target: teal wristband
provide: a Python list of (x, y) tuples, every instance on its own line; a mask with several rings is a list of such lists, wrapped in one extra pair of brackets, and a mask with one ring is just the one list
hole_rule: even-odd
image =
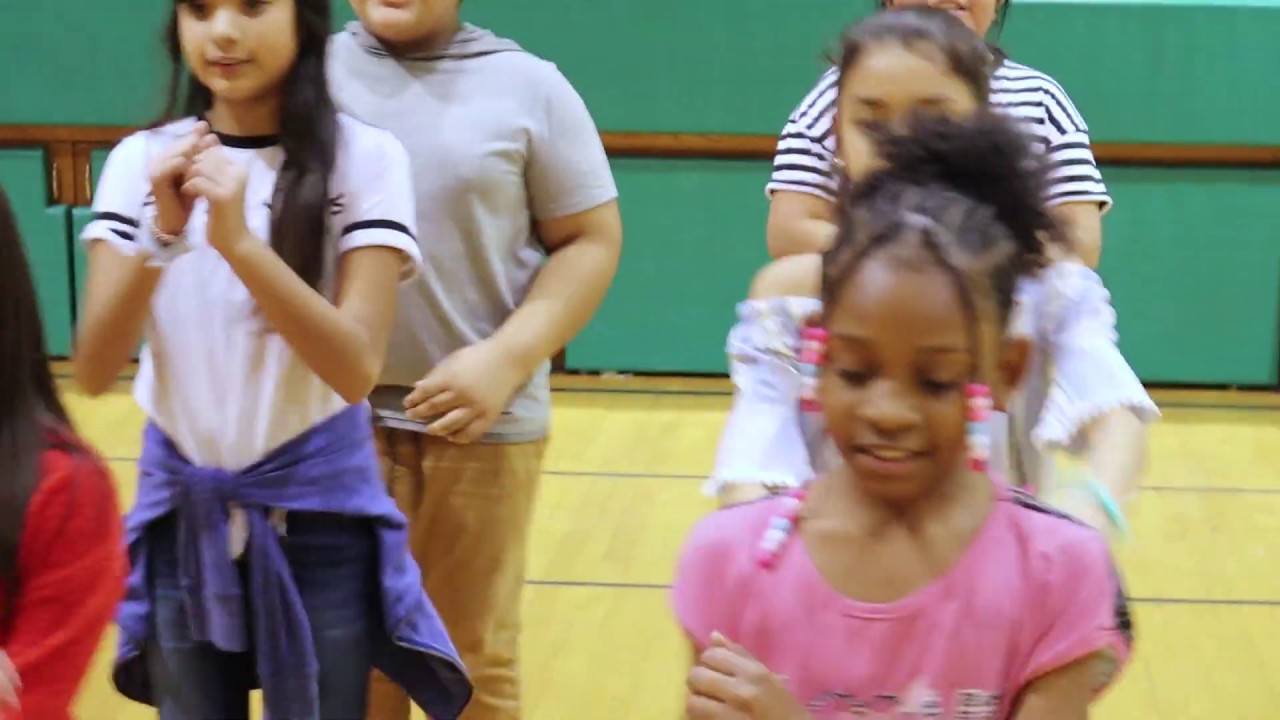
[(1108, 489), (1100, 482), (1094, 478), (1090, 477), (1086, 485), (1090, 493), (1103, 509), (1112, 525), (1121, 535), (1128, 535), (1129, 531), (1128, 524), (1122, 509)]

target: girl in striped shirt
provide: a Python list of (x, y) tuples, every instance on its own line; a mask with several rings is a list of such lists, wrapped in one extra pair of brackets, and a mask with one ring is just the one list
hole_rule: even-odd
[[(1089, 148), (1088, 129), (1061, 88), (1047, 76), (1011, 61), (981, 40), (1004, 5), (981, 0), (951, 11), (894, 9), (891, 20), (871, 19), (855, 26), (845, 38), (866, 47), (858, 61), (844, 72), (831, 68), (794, 112), (780, 138), (769, 191), (772, 201), (768, 233), (771, 253), (778, 259), (758, 273), (727, 344), (737, 392), (708, 489), (728, 504), (758, 496), (770, 488), (804, 483), (822, 463), (825, 433), (817, 416), (805, 416), (797, 406), (796, 344), (801, 321), (821, 309), (817, 298), (819, 255), (835, 233), (830, 210), (839, 178), (859, 179), (870, 171), (870, 124), (893, 126), (917, 111), (965, 116), (984, 104), (1016, 119), (1047, 157), (1052, 168), (1046, 202), (1071, 239), (1076, 258), (1058, 252), (1057, 262), (1019, 285), (1012, 333), (1031, 337), (1036, 347), (1028, 378), (1009, 408), (1013, 427), (1008, 448), (996, 447), (996, 465), (1012, 478), (1061, 503), (1096, 526), (1119, 526), (1123, 521), (1115, 498), (1130, 495), (1145, 453), (1145, 423), (1157, 418), (1159, 412), (1118, 350), (1109, 295), (1094, 270), (1100, 242), (1100, 216), (1112, 203)], [(1087, 451), (1096, 481), (1055, 489), (1049, 450)]]

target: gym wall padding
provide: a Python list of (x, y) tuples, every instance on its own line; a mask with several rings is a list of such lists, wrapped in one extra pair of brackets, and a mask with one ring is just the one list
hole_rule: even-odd
[(1172, 384), (1275, 385), (1280, 360), (1280, 170), (1105, 167), (1103, 171), (1117, 205), (1106, 217), (1102, 273), (1117, 307), (1122, 350), (1145, 382)]
[[(1280, 171), (1159, 168), (1105, 167), (1104, 172), (1116, 204), (1105, 220), (1104, 276), (1117, 308), (1122, 349), (1144, 381), (1171, 384), (1275, 385), (1280, 364)], [(724, 340), (734, 318), (734, 304), (745, 295), (751, 274), (767, 261), (764, 239), (766, 161), (619, 159), (614, 162), (627, 238), (619, 278), (598, 315), (570, 348), (566, 358), (570, 369), (716, 373), (725, 371)]]
[(623, 158), (613, 161), (626, 237), (618, 278), (596, 317), (570, 347), (565, 359), (570, 369), (657, 372), (721, 373), (725, 371), (724, 337), (734, 318), (734, 301), (745, 296), (752, 273), (768, 260), (763, 230), (768, 209), (761, 183), (771, 167), (769, 161)]
[[(479, 0), (467, 12), (475, 20), (506, 30), (527, 47), (554, 60), (574, 80), (604, 130), (729, 133), (775, 133), (827, 65), (822, 60), (846, 23), (864, 15), (875, 5), (869, 0), (736, 0), (731, 7), (709, 0), (600, 0), (592, 2), (513, 3)], [(1018, 60), (1053, 75), (1085, 111), (1097, 142), (1280, 144), (1280, 122), (1259, 122), (1263, 118), (1280, 119), (1280, 94), (1260, 91), (1268, 68), (1280, 67), (1280, 6), (1207, 0), (1174, 2), (1053, 2), (1014, 0), (998, 42)], [(1241, 68), (1258, 68), (1262, 75)]]
[(33, 149), (0, 149), (0, 183), (4, 188), (15, 214), (35, 283), (48, 346), (52, 354), (62, 356), (70, 352), (72, 322), (70, 245), (68, 239), (68, 210), (65, 206), (48, 204), (46, 194), (46, 162), (42, 151)]
[[(803, 0), (783, 6), (773, 0), (740, 0), (731, 7), (706, 0), (554, 0), (536, 4), (467, 0), (463, 14), (555, 62), (579, 89), (603, 131), (774, 135), (825, 66), (822, 58), (846, 22), (867, 13), (873, 0)], [(1280, 383), (1280, 242), (1275, 201), (1280, 169), (1211, 169), (1105, 166), (1104, 173), (1118, 204), (1105, 221), (1104, 274), (1118, 308), (1123, 349), (1145, 381), (1164, 383), (1271, 385)], [(1280, 7), (1252, 1), (1109, 2), (1016, 0), (999, 42), (1018, 60), (1048, 72), (1063, 84), (1089, 122), (1095, 143), (1280, 146), (1280, 93), (1265, 92), (1268, 68), (1280, 67)], [(764, 229), (768, 160), (613, 158), (627, 235), (622, 267), (605, 306), (566, 353), (569, 369), (662, 372), (724, 372), (724, 336), (755, 269), (765, 262)], [(15, 3), (0, 26), (0, 125), (139, 125), (156, 117), (165, 73), (159, 35), (169, 2), (112, 4), (91, 0), (59, 0), (56, 13), (45, 3)], [(88, 210), (44, 207), (47, 182), (32, 170), (30, 150), (0, 149), (0, 158), (28, 158), (2, 178), (12, 195), (22, 195), (20, 214), (40, 265), (42, 301), (56, 348), (68, 347), (75, 292), (83, 278), (83, 253), (73, 239)], [(339, 24), (352, 17), (346, 0), (333, 0)]]
[[(474, 0), (464, 4), (466, 18), (502, 32), (557, 63), (585, 97), (603, 131), (740, 133), (777, 133), (786, 116), (825, 67), (821, 58), (833, 45), (842, 26), (870, 10), (872, 0), (736, 0), (731, 7), (709, 0), (551, 0), (539, 3)], [(1014, 0), (1007, 27), (997, 39), (1019, 60), (1050, 73), (1062, 83), (1085, 112), (1098, 142), (1279, 144), (1280, 94), (1260, 91), (1268, 68), (1280, 67), (1280, 5), (1216, 0), (1162, 2), (1054, 2)], [(13, 3), (0, 26), (0, 85), (7, 99), (0, 103), (0, 124), (136, 125), (155, 118), (165, 75), (160, 35), (169, 2), (104, 3), (99, 0), (58, 0), (56, 13), (48, 3)], [(337, 25), (352, 17), (347, 0), (334, 0)]]

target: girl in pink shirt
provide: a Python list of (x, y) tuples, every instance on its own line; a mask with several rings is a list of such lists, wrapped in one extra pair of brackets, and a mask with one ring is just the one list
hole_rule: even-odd
[(1043, 265), (1063, 237), (1042, 202), (1048, 172), (1011, 122), (979, 108), (965, 119), (920, 118), (888, 135), (869, 125), (862, 157), (875, 157), (864, 180), (840, 191), (835, 245), (820, 259), (822, 312), (813, 339), (825, 334), (825, 349), (813, 390), (838, 458), (804, 490), (724, 509), (699, 522), (681, 555), (674, 590), (674, 612), (695, 647), (686, 708), (691, 719), (782, 720), (853, 717), (958, 720), (1083, 720), (1094, 697), (1111, 682), (1129, 654), (1132, 626), (1105, 537), (988, 475), (988, 411), (1003, 404), (1026, 368), (1030, 341), (1007, 334), (1017, 278)]

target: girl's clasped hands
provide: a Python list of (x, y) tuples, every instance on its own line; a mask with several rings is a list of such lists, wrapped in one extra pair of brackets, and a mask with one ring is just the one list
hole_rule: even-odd
[(197, 124), (190, 134), (167, 148), (151, 161), (150, 177), (156, 212), (153, 230), (164, 236), (177, 237), (184, 233), (195, 199), (204, 198), (208, 203), (208, 222), (207, 235), (209, 244), (224, 255), (249, 237), (244, 215), (244, 195), (248, 177), (247, 169), (226, 154), (216, 134), (202, 121)]

